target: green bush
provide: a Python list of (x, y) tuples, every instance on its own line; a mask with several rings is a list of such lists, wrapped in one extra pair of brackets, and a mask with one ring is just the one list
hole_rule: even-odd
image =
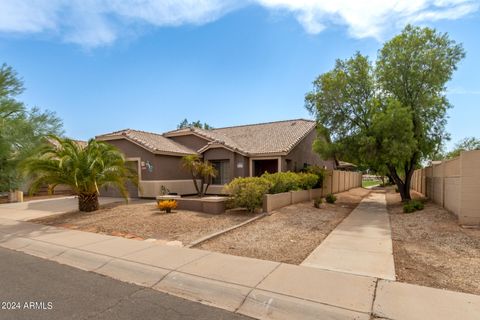
[(237, 207), (246, 208), (250, 212), (254, 212), (255, 209), (261, 207), (263, 203), (263, 196), (268, 192), (272, 185), (270, 181), (264, 178), (260, 177), (248, 177), (246, 178), (236, 178), (231, 181), (226, 187), (227, 192), (231, 195), (231, 198), (234, 206)]
[(273, 194), (291, 191), (300, 189), (299, 184), (299, 180), (297, 174), (292, 172), (279, 172), (272, 174), (268, 173), (264, 173), (261, 177), (271, 182), (271, 187), (268, 193)]
[(335, 203), (337, 199), (335, 195), (334, 197), (334, 195), (330, 193), (330, 195), (329, 193), (326, 197), (326, 202), (331, 204)]
[(298, 185), (300, 189), (304, 190), (308, 190), (314, 188), (318, 183), (319, 179), (318, 175), (311, 173), (297, 173), (298, 177), (297, 176), (298, 181)]
[(415, 211), (416, 210), (412, 203), (410, 202), (408, 202), (403, 205), (403, 212), (406, 213), (411, 213)]
[(315, 174), (318, 178), (317, 182), (316, 183), (313, 187), (314, 188), (322, 188), (326, 173), (326, 170), (319, 166), (313, 165), (315, 166), (308, 166), (304, 171), (307, 173)]
[(416, 210), (422, 210), (424, 209), (424, 205), (423, 201), (419, 200), (412, 200), (410, 201)]
[(424, 208), (424, 204), (422, 201), (418, 200), (410, 200), (410, 201), (404, 204), (403, 207), (403, 212), (406, 213), (411, 213), (418, 210), (423, 210)]
[(273, 194), (281, 193), (286, 192), (298, 190), (303, 190), (312, 189), (318, 182), (318, 176), (314, 174), (310, 173), (298, 173), (287, 171), (289, 172), (279, 172), (271, 174), (269, 173), (265, 173), (261, 176), (272, 183), (271, 187), (268, 193)]
[(323, 202), (322, 198), (319, 197), (319, 198), (314, 199), (314, 207), (316, 208), (320, 208), (320, 207)]

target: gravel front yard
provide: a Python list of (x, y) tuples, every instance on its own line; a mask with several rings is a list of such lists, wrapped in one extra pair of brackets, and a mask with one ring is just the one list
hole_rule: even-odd
[(297, 204), (282, 208), (273, 214), (200, 244), (196, 248), (236, 255), (295, 264), (300, 264), (345, 217), (356, 207), (363, 197), (369, 193), (367, 189), (358, 188), (336, 195), (338, 199), (335, 204), (325, 204), (325, 208), (319, 209), (313, 207), (313, 202), (308, 202)]
[[(435, 204), (427, 202), (423, 211), (407, 214), (403, 213), (399, 195), (391, 190), (387, 194), (387, 199), (391, 222), (394, 254), (396, 272), (398, 281), (475, 294), (480, 294), (480, 229), (465, 229), (458, 226), (456, 216)], [(419, 194), (413, 196), (419, 198)]]
[(59, 226), (85, 231), (109, 234), (119, 236), (142, 239), (152, 238), (170, 241), (180, 241), (185, 245), (195, 240), (226, 228), (240, 223), (255, 216), (246, 212), (230, 213), (215, 215), (189, 211), (174, 210), (169, 215), (158, 210), (155, 202), (136, 201), (129, 204), (113, 204), (105, 206), (98, 211), (90, 213), (75, 212), (31, 220), (34, 222), (48, 225)]

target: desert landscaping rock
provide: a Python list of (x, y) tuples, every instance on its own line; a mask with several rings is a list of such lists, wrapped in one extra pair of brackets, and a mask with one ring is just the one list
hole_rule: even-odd
[(196, 240), (213, 233), (238, 224), (255, 216), (244, 211), (215, 215), (184, 210), (175, 210), (167, 214), (160, 211), (154, 201), (137, 200), (129, 203), (112, 203), (93, 213), (85, 213), (73, 212), (35, 219), (33, 222), (55, 226), (66, 226), (78, 230), (108, 234), (119, 237), (129, 237), (141, 239), (152, 238), (169, 241), (179, 241), (184, 244), (188, 244)]
[[(408, 214), (404, 214), (399, 195), (392, 188), (386, 193), (392, 228), (392, 234), (396, 273), (399, 281), (420, 285), (480, 295), (480, 229), (465, 229), (460, 227), (456, 216), (438, 205), (427, 201), (423, 210)], [(421, 198), (420, 194), (412, 191), (412, 197)]]
[(312, 201), (295, 204), (276, 210), (270, 215), (241, 227), (199, 244), (196, 248), (219, 252), (227, 254), (287, 263), (294, 264), (300, 264), (327, 236), (358, 204), (370, 191), (361, 188), (357, 188), (337, 194), (337, 204), (326, 204), (324, 209), (314, 208)]

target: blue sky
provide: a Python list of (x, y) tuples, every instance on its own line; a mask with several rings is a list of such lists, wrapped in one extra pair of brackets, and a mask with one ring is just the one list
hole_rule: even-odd
[(448, 96), (454, 107), (449, 113), (448, 131), (453, 135), (450, 145), (467, 136), (480, 136), (478, 125), (480, 89), (478, 74), (480, 70), (480, 45), (478, 34), (480, 27), (479, 1), (463, 0), (399, 0), (389, 2), (374, 0), (367, 5), (354, 1), (252, 0), (248, 1), (192, 0), (163, 1), (153, 0), (128, 1), (118, 0), (79, 1), (48, 0), (0, 0), (0, 61), (11, 65), (23, 79), (27, 90), (20, 98), (28, 104), (55, 111), (63, 119), (66, 135), (80, 139), (87, 139), (95, 135), (126, 128), (158, 132), (174, 129), (183, 118), (205, 121), (216, 127), (258, 122), (310, 117), (303, 105), (304, 94), (311, 89), (314, 78), (332, 68), (336, 58), (346, 58), (359, 51), (374, 58), (381, 44), (409, 22), (436, 27), (464, 45), (467, 55), (450, 83)]

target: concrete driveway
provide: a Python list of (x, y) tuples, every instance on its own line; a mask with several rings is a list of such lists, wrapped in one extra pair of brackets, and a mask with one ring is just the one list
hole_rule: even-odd
[[(78, 211), (78, 199), (74, 196), (48, 199), (37, 200), (19, 203), (0, 204), (0, 218), (10, 219), (20, 221), (26, 221), (32, 219), (39, 218), (51, 215), (64, 213)], [(124, 202), (125, 200), (121, 198), (105, 197), (100, 197), (99, 201), (101, 205), (116, 202)]]

